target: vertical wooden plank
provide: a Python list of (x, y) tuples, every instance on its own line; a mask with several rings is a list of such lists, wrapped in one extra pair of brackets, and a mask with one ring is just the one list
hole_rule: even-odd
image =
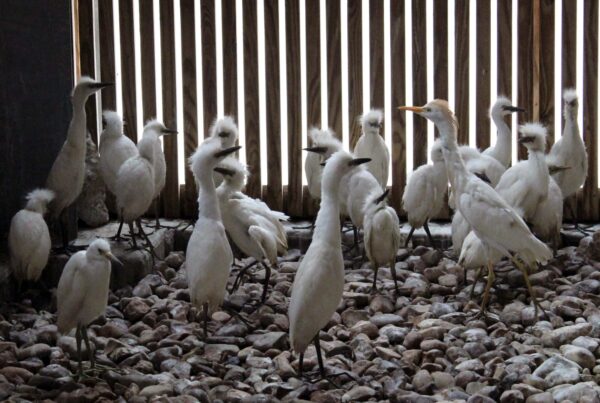
[(143, 0), (139, 2), (140, 12), (140, 29), (141, 61), (143, 108), (143, 118), (144, 122), (155, 117), (156, 113), (155, 57), (154, 46), (153, 2), (149, 0)]
[[(86, 75), (95, 78), (94, 49), (93, 26), (93, 7), (92, 0), (78, 0), (79, 42), (79, 63), (81, 75)], [(87, 127), (93, 141), (98, 144), (97, 120), (96, 107), (96, 101), (97, 97), (95, 95), (90, 97), (86, 105)]]
[(490, 104), (490, 21), (491, 17), (490, 0), (477, 0), (476, 5), (477, 30), (476, 43), (477, 52), (476, 59), (476, 103), (477, 107), (476, 116), (476, 143), (478, 148), (483, 149), (487, 148), (490, 144), (490, 130), (488, 108)]
[(215, 23), (215, 9), (214, 0), (202, 0), (201, 5), (201, 29), (202, 51), (202, 72), (203, 104), (204, 137), (207, 137), (210, 126), (217, 116), (216, 60)]
[[(426, 45), (426, 1), (413, 1), (412, 6), (412, 39), (413, 61), (412, 65), (413, 73), (413, 104), (418, 105), (423, 105), (427, 103), (427, 68)], [(415, 168), (427, 162), (427, 120), (413, 113), (414, 130), (413, 133), (413, 162)]]
[[(369, 14), (370, 40), (370, 53), (365, 56), (370, 58), (370, 88), (371, 92), (370, 97), (370, 103), (372, 108), (382, 109), (385, 107), (384, 70), (384, 4), (383, 0), (370, 0)], [(383, 136), (383, 131), (380, 132)]]
[(125, 134), (135, 142), (137, 142), (137, 118), (136, 101), (137, 97), (136, 90), (135, 61), (134, 33), (133, 14), (133, 0), (121, 0), (119, 3), (119, 18), (121, 49), (121, 73), (123, 104), (123, 118), (126, 123), (125, 130)]
[[(525, 108), (527, 112), (518, 114), (518, 120), (519, 124), (536, 119), (537, 115), (533, 103), (534, 81), (534, 73), (533, 62), (534, 64), (533, 35), (534, 31), (533, 26), (533, 0), (525, 0), (519, 2), (518, 9), (518, 61), (518, 88), (517, 101), (519, 106)], [(518, 151), (519, 159), (524, 159), (527, 155), (525, 147), (519, 146)]]
[(267, 132), (267, 158), (269, 162), (269, 168), (267, 178), (266, 194), (263, 194), (263, 198), (270, 207), (278, 210), (282, 210), (282, 182), (281, 173), (280, 104), (279, 35), (278, 0), (264, 2), (265, 44), (265, 61), (266, 77), (268, 77), (268, 82), (266, 90), (266, 96), (267, 120), (266, 124)]
[(469, 43), (470, 39), (469, 26), (469, 0), (456, 0), (455, 5), (455, 113), (459, 123), (458, 140), (458, 144), (468, 144), (469, 140), (469, 60)]
[(237, 117), (238, 110), (237, 99), (237, 54), (236, 21), (236, 0), (222, 0), (222, 28), (223, 80), (224, 114)]
[(406, 85), (405, 80), (405, 71), (406, 67), (405, 62), (405, 13), (404, 2), (392, 2), (390, 9), (390, 20), (391, 70), (391, 102), (393, 110), (392, 121), (392, 150), (391, 154), (392, 164), (392, 205), (400, 215), (402, 204), (402, 197), (406, 183), (406, 113), (398, 111), (394, 108), (404, 105), (406, 101), (405, 94)]
[[(562, 0), (562, 65), (561, 69), (562, 79), (562, 86), (561, 91), (567, 88), (575, 88), (576, 84), (576, 40), (577, 18), (577, 1), (569, 0)], [(577, 89), (580, 91), (583, 89)]]
[[(115, 82), (114, 34), (113, 5), (112, 0), (98, 1), (99, 14), (100, 48), (101, 72), (101, 80), (107, 82)], [(102, 101), (102, 110), (116, 110), (116, 86), (112, 86), (103, 90), (101, 95)]]
[[(512, 0), (498, 0), (497, 6), (498, 22), (498, 46), (497, 63), (498, 67), (497, 71), (498, 75), (498, 95), (502, 95), (507, 96), (510, 100), (512, 93), (512, 6)], [(507, 123), (511, 124), (510, 119)]]
[[(175, 59), (174, 10), (172, 0), (160, 0), (160, 26), (162, 62), (162, 73), (163, 117), (164, 124), (168, 127), (173, 129), (177, 129), (176, 98)], [(166, 184), (161, 197), (165, 216), (171, 218), (179, 217), (179, 193), (177, 140), (176, 136), (185, 135), (182, 133), (166, 136), (165, 135), (163, 145), (167, 168)]]
[(302, 216), (302, 172), (303, 168), (302, 161), (302, 145), (301, 94), (300, 57), (300, 8), (299, 0), (286, 0), (286, 15), (287, 79), (287, 100), (288, 108), (287, 112), (288, 130), (288, 176), (287, 213), (292, 216)]
[[(181, 16), (181, 32), (183, 96), (183, 104), (184, 126), (182, 132), (177, 135), (185, 135), (184, 146), (184, 154), (186, 159), (193, 154), (198, 145), (197, 102), (197, 83), (196, 70), (197, 72), (195, 33), (195, 0), (181, 0), (180, 6)], [(197, 192), (193, 176), (186, 163), (185, 180), (185, 190), (181, 197), (182, 203), (182, 214), (186, 217), (193, 217), (196, 211), (195, 206), (196, 206)]]
[[(434, 62), (434, 97), (448, 100), (448, 4), (446, 0), (434, 0)], [(436, 138), (440, 135), (436, 127)]]
[(309, 128), (313, 126), (317, 127), (321, 127), (321, 87), (320, 70), (321, 66), (320, 35), (325, 33), (320, 33), (320, 8), (319, 0), (307, 0), (305, 4), (306, 60), (307, 110), (307, 125)]
[(352, 151), (361, 133), (361, 129), (359, 121), (359, 117), (362, 113), (363, 109), (362, 78), (362, 5), (361, 0), (348, 0), (347, 16), (348, 36), (348, 97), (349, 119), (349, 130), (350, 148)]
[(244, 77), (245, 121), (246, 142), (245, 149), (247, 163), (252, 174), (248, 180), (246, 188), (246, 193), (252, 197), (261, 197), (260, 133), (259, 110), (258, 67), (257, 7), (256, 0), (245, 0), (243, 4)]
[[(555, 12), (554, 8), (555, 0), (542, 0), (540, 12), (541, 28), (540, 37), (541, 41), (540, 48), (544, 50), (540, 54), (540, 75), (539, 98), (540, 102), (539, 113), (539, 120), (548, 128), (549, 132), (553, 132), (554, 124), (554, 60), (555, 56), (554, 51), (554, 46), (555, 34), (554, 29), (555, 21), (554, 16)], [(547, 139), (548, 151), (553, 142), (553, 136), (549, 135)]]
[(340, 11), (340, 4), (339, 0), (327, 0), (326, 8), (327, 18), (326, 24), (327, 30), (327, 67), (328, 75), (327, 79), (328, 93), (328, 126), (333, 129), (339, 139), (342, 139), (342, 124), (341, 101), (341, 34)]

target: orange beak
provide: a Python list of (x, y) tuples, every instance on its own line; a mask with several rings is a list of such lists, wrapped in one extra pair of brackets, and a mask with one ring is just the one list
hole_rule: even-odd
[(415, 112), (416, 113), (420, 113), (424, 112), (424, 108), (423, 107), (411, 106), (402, 106), (398, 107), (398, 110)]

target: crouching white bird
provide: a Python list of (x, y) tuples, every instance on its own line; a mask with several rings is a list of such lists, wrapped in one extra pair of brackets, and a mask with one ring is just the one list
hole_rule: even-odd
[[(229, 148), (234, 146), (238, 138), (238, 128), (233, 117), (229, 116), (224, 116), (214, 120), (209, 129), (209, 137), (216, 138), (220, 140), (222, 148)], [(223, 182), (223, 176), (219, 173), (215, 171), (213, 174), (215, 182), (215, 186), (217, 187)], [(199, 184), (197, 183), (197, 187), (199, 190)]]
[(66, 139), (52, 166), (46, 181), (46, 187), (54, 192), (55, 196), (50, 206), (51, 219), (55, 221), (59, 219), (62, 235), (63, 247), (67, 248), (68, 244), (67, 223), (67, 217), (63, 212), (77, 199), (83, 188), (85, 172), (86, 138), (87, 133), (85, 105), (89, 97), (96, 92), (112, 84), (108, 83), (98, 82), (87, 76), (82, 76), (72, 92), (72, 102), (73, 112)]
[(129, 223), (130, 233), (134, 248), (138, 248), (134, 232), (134, 221), (137, 225), (139, 233), (143, 236), (152, 252), (154, 254), (153, 246), (144, 231), (141, 222), (141, 217), (150, 207), (155, 196), (154, 167), (153, 163), (156, 155), (154, 145), (154, 140), (150, 137), (144, 136), (138, 144), (138, 154), (130, 158), (123, 163), (117, 174), (116, 187), (116, 199), (117, 207), (121, 220), (116, 237), (119, 238), (122, 228), (123, 222)]
[[(289, 220), (288, 216), (283, 213), (271, 210), (264, 202), (249, 197), (242, 192), (249, 172), (243, 164), (232, 156), (223, 160), (214, 170), (222, 175), (224, 179), (221, 185), (216, 189), (223, 222), (226, 231), (239, 249), (248, 256), (252, 257), (265, 267), (266, 273), (261, 301), (265, 301), (267, 294), (272, 267), (277, 265), (277, 254), (284, 254), (287, 250), (287, 240), (285, 230), (280, 220)], [(234, 290), (238, 280), (250, 266), (246, 266), (239, 274), (234, 285)]]
[(371, 162), (366, 165), (368, 171), (372, 173), (382, 188), (387, 186), (389, 171), (390, 154), (383, 138), (380, 134), (380, 129), (382, 125), (383, 117), (383, 111), (374, 109), (361, 116), (360, 120), (362, 128), (362, 134), (355, 145), (353, 153), (358, 158), (371, 158)]
[(206, 337), (209, 314), (219, 307), (224, 300), (227, 282), (233, 259), (232, 251), (223, 226), (219, 204), (213, 177), (213, 170), (225, 157), (241, 148), (240, 146), (223, 148), (218, 138), (208, 138), (199, 146), (197, 150), (190, 158), (190, 167), (197, 183), (200, 184), (198, 202), (198, 219), (187, 247), (186, 256), (186, 271), (189, 287), (191, 302), (198, 309), (202, 309), (204, 316), (204, 332)]
[(293, 285), (288, 313), (290, 326), (290, 340), (293, 350), (299, 354), (299, 371), (301, 376), (303, 368), (303, 358), (305, 350), (312, 341), (315, 345), (321, 376), (325, 376), (319, 341), (319, 332), (328, 322), (335, 311), (341, 299), (344, 285), (344, 266), (341, 246), (339, 199), (341, 178), (352, 171), (359, 165), (371, 161), (367, 158), (356, 158), (344, 151), (338, 151), (329, 158), (323, 171), (320, 209), (317, 215), (313, 239), (298, 269)]
[(490, 260), (491, 250), (495, 250), (512, 259), (515, 265), (521, 270), (531, 297), (537, 312), (539, 304), (533, 294), (527, 270), (515, 256), (519, 257), (527, 265), (531, 265), (537, 262), (545, 262), (552, 258), (552, 251), (534, 236), (517, 212), (489, 185), (467, 170), (459, 153), (456, 137), (458, 123), (453, 113), (448, 107), (447, 101), (441, 100), (434, 100), (422, 107), (400, 107), (401, 110), (412, 111), (434, 122), (440, 132), (443, 144), (443, 153), (455, 193), (456, 206), (485, 247), (488, 264), (488, 278), (482, 303), (482, 313), (486, 310), (490, 289), (494, 279), (493, 265)]
[(16, 213), (12, 218), (8, 237), (10, 254), (10, 264), (12, 272), (20, 287), (22, 281), (38, 281), (47, 263), (51, 246), (50, 234), (44, 217), (47, 207), (54, 197), (54, 193), (46, 189), (36, 189), (28, 194), (25, 208)]
[(321, 200), (321, 179), (323, 167), (322, 164), (335, 152), (343, 149), (342, 143), (336, 138), (334, 133), (331, 129), (323, 130), (314, 127), (309, 130), (309, 136), (313, 145), (303, 150), (308, 151), (305, 162), (305, 171), (307, 179), (307, 185), (309, 193), (314, 200)]
[(59, 281), (57, 291), (57, 326), (60, 333), (65, 334), (76, 328), (76, 341), (78, 356), (78, 363), (79, 375), (83, 374), (81, 351), (81, 342), (84, 341), (90, 358), (92, 370), (95, 365), (94, 356), (87, 333), (88, 324), (104, 313), (107, 305), (111, 270), (111, 259), (120, 264), (120, 262), (112, 255), (109, 243), (103, 239), (96, 239), (90, 245), (86, 251), (80, 251), (71, 256), (64, 268)]
[(365, 250), (374, 271), (374, 275), (372, 291), (376, 291), (377, 287), (376, 284), (378, 271), (379, 267), (389, 265), (394, 282), (396, 292), (398, 292), (398, 287), (395, 266), (395, 262), (396, 254), (400, 245), (400, 237), (399, 220), (394, 209), (387, 204), (387, 199), (389, 188), (382, 193), (372, 192), (367, 199), (365, 204), (364, 235)]
[(424, 227), (430, 243), (433, 248), (435, 245), (428, 226), (428, 221), (439, 213), (444, 205), (444, 198), (448, 185), (448, 179), (442, 151), (441, 141), (437, 140), (432, 146), (431, 153), (432, 165), (420, 165), (410, 176), (403, 197), (403, 207), (406, 212), (411, 229), (404, 245), (407, 246), (413, 234), (414, 230), (419, 228)]

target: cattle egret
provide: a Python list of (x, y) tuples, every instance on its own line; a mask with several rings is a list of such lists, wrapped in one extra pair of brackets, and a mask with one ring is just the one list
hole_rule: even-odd
[(396, 254), (400, 245), (400, 236), (399, 221), (396, 212), (392, 207), (388, 206), (386, 200), (389, 192), (389, 188), (383, 194), (374, 192), (367, 198), (365, 207), (364, 230), (365, 250), (374, 271), (374, 275), (372, 291), (376, 291), (377, 287), (376, 284), (378, 271), (379, 267), (389, 265), (394, 282), (396, 292), (398, 292), (398, 287), (395, 266), (395, 262)]
[(443, 146), (443, 154), (455, 193), (456, 206), (485, 247), (488, 264), (488, 278), (481, 307), (482, 313), (486, 312), (490, 289), (494, 279), (493, 265), (490, 259), (493, 249), (512, 259), (514, 263), (522, 272), (529, 292), (537, 312), (539, 304), (533, 294), (526, 267), (515, 256), (523, 260), (527, 266), (538, 262), (545, 262), (553, 257), (551, 250), (534, 236), (518, 213), (489, 185), (467, 170), (458, 150), (456, 139), (457, 128), (458, 124), (453, 113), (448, 107), (448, 103), (443, 100), (434, 100), (422, 107), (400, 107), (401, 110), (412, 111), (434, 122), (441, 135)]
[(379, 183), (381, 188), (385, 188), (387, 185), (390, 159), (390, 154), (383, 138), (380, 134), (380, 129), (382, 125), (383, 117), (383, 112), (380, 110), (372, 110), (361, 116), (360, 121), (362, 128), (362, 134), (358, 140), (354, 148), (354, 155), (358, 158), (371, 158), (371, 162), (366, 165), (368, 171), (372, 173)]
[(51, 241), (48, 228), (44, 218), (47, 207), (54, 197), (54, 193), (46, 189), (36, 189), (28, 194), (25, 208), (16, 213), (11, 222), (8, 239), (10, 254), (10, 265), (14, 276), (20, 286), (22, 281), (38, 281), (47, 263), (51, 246)]
[[(261, 301), (265, 302), (272, 266), (277, 265), (277, 253), (284, 254), (287, 250), (287, 240), (285, 230), (280, 220), (289, 220), (288, 216), (280, 212), (272, 211), (266, 204), (259, 200), (251, 198), (242, 193), (248, 174), (247, 168), (236, 159), (231, 157), (224, 159), (214, 170), (224, 176), (223, 183), (216, 189), (223, 222), (226, 231), (239, 249), (245, 254), (264, 264), (266, 274)], [(243, 269), (237, 277), (240, 278), (244, 271)]]
[(121, 218), (121, 222), (116, 237), (118, 238), (122, 229), (123, 222), (127, 222), (130, 229), (130, 233), (134, 247), (137, 248), (133, 227), (134, 222), (137, 224), (139, 232), (145, 239), (153, 254), (153, 246), (142, 228), (141, 217), (150, 207), (155, 195), (155, 187), (154, 160), (156, 155), (155, 150), (154, 139), (150, 136), (144, 136), (138, 144), (138, 154), (130, 158), (123, 163), (117, 174), (116, 187), (116, 200), (118, 212)]
[(320, 200), (321, 196), (321, 179), (323, 167), (320, 165), (324, 162), (335, 152), (343, 149), (343, 145), (335, 136), (334, 132), (330, 129), (324, 130), (312, 127), (309, 131), (309, 136), (313, 145), (304, 149), (309, 152), (306, 157), (305, 164), (305, 171), (307, 179), (309, 193), (314, 200)]
[(54, 192), (55, 197), (50, 205), (51, 219), (56, 220), (60, 218), (60, 224), (62, 235), (63, 247), (67, 248), (68, 244), (67, 223), (67, 217), (63, 212), (77, 199), (83, 188), (85, 172), (86, 138), (87, 134), (85, 105), (88, 98), (96, 92), (112, 84), (108, 83), (98, 82), (87, 76), (83, 76), (79, 80), (72, 93), (72, 101), (73, 115), (67, 133), (67, 137), (53, 164), (46, 181), (46, 187)]
[[(584, 183), (587, 175), (588, 165), (588, 159), (585, 145), (580, 134), (578, 123), (578, 111), (579, 105), (577, 93), (575, 89), (568, 89), (563, 92), (565, 124), (562, 137), (553, 145), (547, 157), (548, 166), (563, 167), (569, 167), (570, 169), (560, 170), (554, 173), (553, 177), (561, 189), (564, 198), (570, 197), (576, 193)], [(576, 200), (573, 198), (573, 204), (567, 203), (570, 208), (575, 225), (578, 228), (576, 215), (572, 204), (576, 205)]]
[(129, 138), (123, 134), (123, 122), (121, 117), (116, 111), (103, 111), (103, 119), (105, 123), (105, 127), (101, 134), (100, 139), (99, 152), (100, 156), (99, 163), (101, 174), (108, 189), (111, 193), (116, 194), (116, 188), (117, 174), (122, 164), (128, 159), (137, 155), (138, 151), (134, 142)]
[(207, 335), (208, 315), (222, 304), (225, 295), (227, 282), (233, 259), (231, 248), (222, 222), (218, 199), (214, 183), (213, 170), (225, 157), (241, 148), (240, 146), (222, 148), (221, 142), (214, 138), (208, 138), (200, 145), (195, 153), (190, 158), (190, 167), (197, 183), (199, 184), (198, 210), (198, 218), (187, 247), (186, 256), (186, 270), (192, 304), (198, 309), (202, 308), (204, 315), (204, 334)]
[[(222, 148), (229, 148), (234, 146), (238, 138), (238, 128), (233, 117), (229, 116), (223, 116), (223, 117), (215, 119), (209, 129), (209, 137), (217, 138), (220, 140)], [(215, 186), (217, 187), (222, 183), (223, 179), (222, 175), (215, 171), (213, 174), (215, 182)], [(198, 190), (200, 184), (196, 183)]]
[(358, 165), (371, 161), (367, 158), (356, 158), (344, 151), (338, 151), (329, 158), (323, 171), (320, 209), (317, 215), (313, 239), (299, 267), (293, 284), (288, 313), (291, 345), (294, 351), (300, 354), (299, 361), (299, 372), (302, 376), (304, 352), (312, 340), (315, 344), (321, 376), (325, 376), (319, 341), (319, 332), (328, 322), (335, 311), (342, 297), (344, 282), (344, 266), (341, 246), (339, 198), (342, 177), (351, 173)]
[(447, 190), (448, 184), (448, 180), (442, 149), (441, 141), (437, 140), (432, 147), (431, 152), (432, 165), (420, 165), (410, 176), (403, 195), (403, 208), (407, 213), (408, 219), (411, 229), (404, 245), (407, 246), (413, 234), (414, 230), (419, 228), (424, 227), (431, 246), (435, 246), (428, 225), (428, 221), (439, 213), (444, 205), (444, 196)]
[(112, 255), (109, 243), (103, 239), (96, 239), (90, 245), (86, 251), (80, 251), (71, 256), (64, 268), (59, 281), (57, 291), (57, 326), (60, 333), (64, 334), (76, 328), (76, 341), (78, 356), (79, 375), (82, 375), (81, 341), (84, 340), (91, 362), (91, 369), (95, 367), (94, 353), (91, 348), (87, 333), (88, 324), (104, 313), (107, 306), (111, 268), (111, 260), (121, 263)]
[(513, 106), (510, 100), (504, 96), (500, 96), (493, 105), (490, 112), (491, 117), (497, 128), (497, 140), (495, 145), (489, 147), (483, 151), (483, 154), (494, 158), (502, 164), (507, 169), (511, 163), (512, 143), (512, 133), (510, 128), (506, 122), (504, 117), (516, 112), (526, 112), (523, 108)]

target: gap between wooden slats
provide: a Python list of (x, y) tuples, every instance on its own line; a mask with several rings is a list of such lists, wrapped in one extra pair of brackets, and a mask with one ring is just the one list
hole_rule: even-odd
[[(99, 12), (100, 42), (101, 77), (102, 81), (115, 82), (115, 66), (114, 43), (114, 32), (113, 9), (112, 0), (98, 2)], [(116, 110), (116, 90), (115, 85), (102, 90), (102, 110)]]
[(328, 121), (329, 127), (333, 129), (338, 139), (342, 140), (342, 124), (341, 101), (341, 35), (340, 12), (340, 0), (327, 0), (326, 7), (326, 20), (327, 32), (325, 33), (327, 37), (327, 69)]
[(362, 81), (363, 77), (362, 70), (362, 4), (361, 0), (348, 0), (347, 16), (348, 26), (348, 61), (347, 65), (348, 69), (348, 81), (347, 85), (348, 91), (349, 130), (350, 150), (353, 150), (359, 137), (361, 132), (359, 118), (363, 110), (363, 88)]
[(491, 49), (490, 42), (490, 22), (491, 12), (489, 0), (477, 1), (476, 6), (477, 25), (476, 44), (477, 51), (476, 60), (476, 97), (475, 110), (470, 112), (476, 114), (476, 141), (478, 149), (486, 149), (490, 144), (490, 134), (489, 115), (487, 111), (490, 104), (490, 53)]
[(217, 90), (216, 61), (215, 24), (215, 5), (214, 0), (201, 0), (201, 27), (202, 49), (202, 67), (203, 109), (204, 131), (204, 138), (208, 137), (209, 129), (217, 115)]
[(136, 101), (137, 97), (136, 90), (135, 63), (134, 33), (133, 8), (133, 0), (119, 0), (119, 6), (121, 61), (122, 102), (123, 104), (123, 119), (126, 124), (124, 129), (127, 136), (135, 142), (137, 142), (137, 108)]
[[(412, 51), (413, 56), (412, 60), (413, 76), (413, 105), (423, 105), (427, 103), (427, 65), (426, 60), (427, 56), (426, 51), (426, 1), (413, 1), (412, 8)], [(427, 120), (416, 114), (412, 114), (414, 131), (413, 132), (413, 163), (414, 169), (421, 165), (427, 163)]]

